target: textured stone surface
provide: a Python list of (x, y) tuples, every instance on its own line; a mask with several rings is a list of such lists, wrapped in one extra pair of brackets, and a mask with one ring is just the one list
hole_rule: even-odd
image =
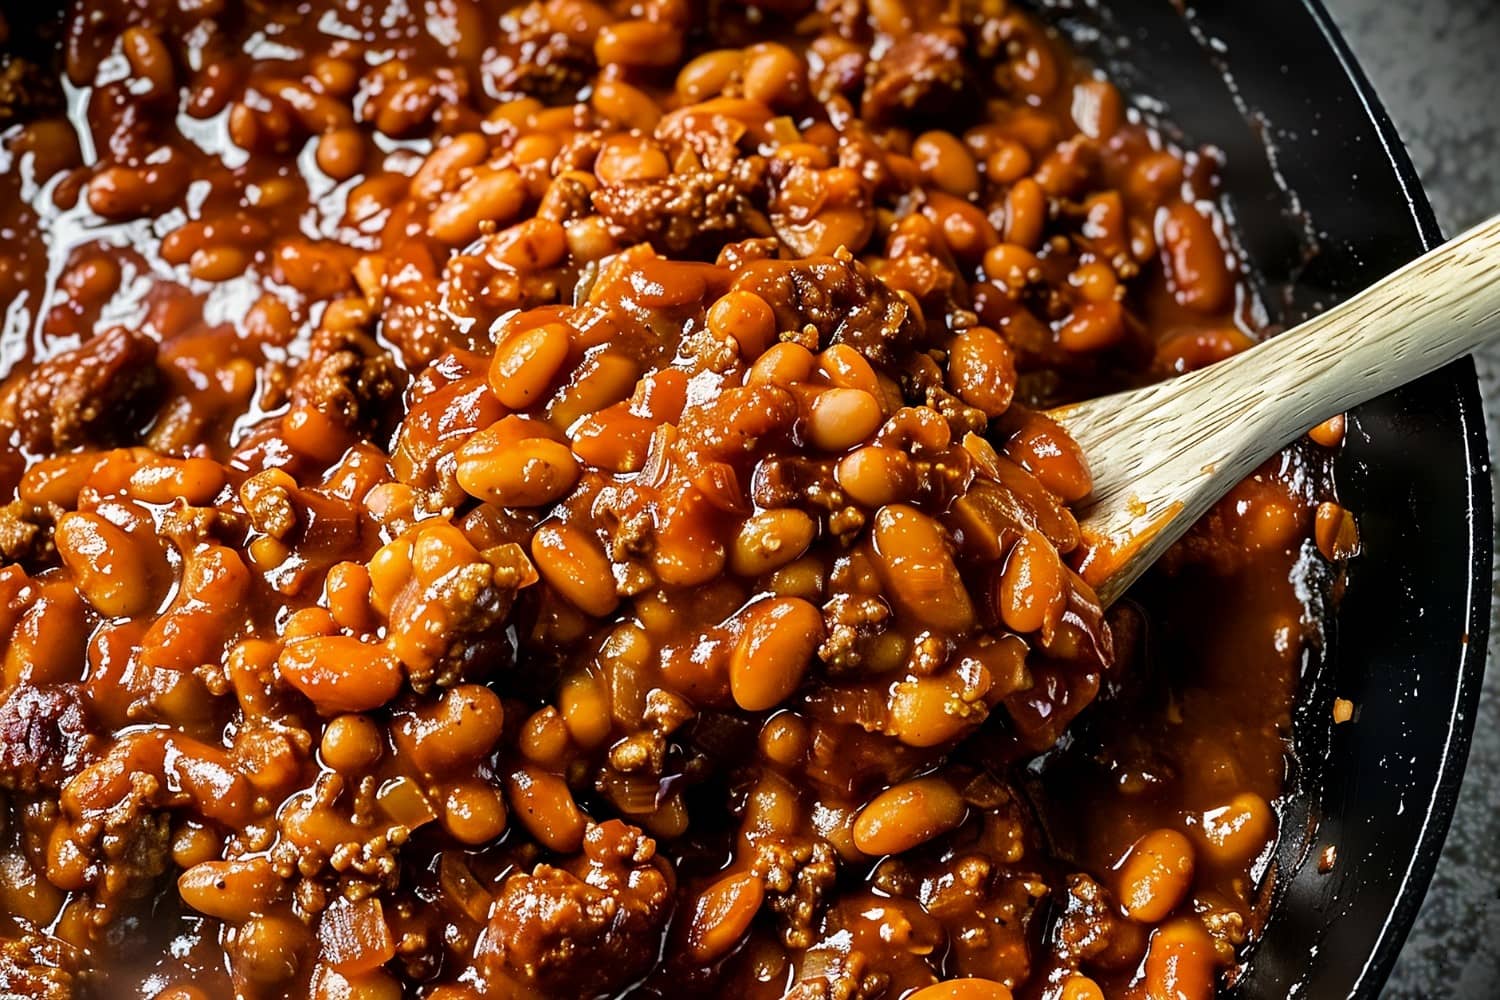
[[(1451, 235), (1500, 211), (1500, 3), (1495, 0), (1325, 0), (1404, 139), (1445, 232)], [(1459, 805), (1434, 881), (1384, 996), (1398, 1000), (1440, 998), (1483, 1000), (1500, 996), (1500, 655), (1499, 630), (1492, 622), (1488, 674)], [(1492, 347), (1478, 358), (1492, 453), (1500, 439), (1500, 347)]]

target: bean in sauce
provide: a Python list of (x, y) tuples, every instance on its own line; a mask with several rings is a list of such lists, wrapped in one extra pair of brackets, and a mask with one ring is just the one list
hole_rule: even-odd
[(1357, 553), (1356, 519), (1331, 498), (1326, 472), (1342, 421), (1268, 463), (1213, 511), (1127, 603), (1106, 612), (1073, 569), (1088, 462), (1045, 408), (1214, 362), (1264, 335), (1218, 196), (1216, 151), (1177, 147), (1032, 13), (1004, 0), (774, 0), (731, 6), (682, 0), (447, 0), (440, 2), (81, 0), (60, 16), (17, 13), (12, 37), (46, 20), (52, 51), (1, 54), (0, 220), (0, 991), (38, 997), (291, 998), (716, 996), (944, 1000), (1207, 998), (1234, 974), (1264, 917), (1299, 659), (1318, 622), (1293, 585)]

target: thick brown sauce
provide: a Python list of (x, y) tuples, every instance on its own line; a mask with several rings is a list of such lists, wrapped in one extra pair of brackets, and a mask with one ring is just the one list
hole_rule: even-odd
[[(511, 10), (509, 2), (97, 2), (66, 16), (60, 69), (16, 71), (42, 91), (0, 137), (0, 500), (0, 817), (0, 989), (56, 997), (757, 996), (902, 998), (945, 978), (980, 977), (1032, 999), (1207, 997), (1234, 972), (1264, 913), (1298, 672), (1312, 636), (1313, 511), (1327, 496), (1327, 449), (1299, 444), (1236, 489), (1105, 624), (1081, 580), (1061, 579), (1042, 639), (998, 579), (1018, 536), (1044, 554), (1074, 547), (1064, 502), (1083, 473), (1036, 409), (1207, 364), (1251, 344), (1263, 325), (1225, 240), (1211, 152), (1175, 150), (1027, 15), (999, 2), (552, 3)], [(910, 457), (868, 500), (837, 457), (867, 449), (863, 403), (942, 418), (882, 439)], [(782, 601), (781, 636), (810, 628), (829, 639), (778, 686), (764, 646), (736, 673), (757, 601)], [(1132, 845), (1166, 830), (1189, 847), (1193, 874), (1127, 913)], [(731, 403), (765, 350), (754, 309), (770, 304), (779, 340), (803, 338), (822, 365)], [(553, 338), (560, 323), (567, 348), (533, 397), (495, 375), (496, 342)], [(817, 533), (802, 558), (781, 566), (767, 543), (732, 561), (743, 521), (774, 512)], [(1010, 499), (991, 554), (964, 506), (981, 488)], [(831, 638), (859, 598), (893, 609), (890, 625)], [(521, 475), (509, 446), (518, 414), (545, 447)], [(930, 681), (967, 699), (931, 716), (910, 693)], [(471, 586), (422, 577), (420, 554), (484, 578)], [(868, 817), (886, 787), (910, 791), (883, 834)], [(214, 888), (220, 860), (257, 867), (260, 884)], [(427, 167), (467, 140), (478, 152), (451, 171)], [(996, 330), (1003, 346), (962, 351), (971, 327)], [(729, 102), (667, 124), (663, 114), (723, 94)], [(692, 57), (762, 43), (715, 68)], [(926, 546), (896, 527), (930, 524), (944, 532)], [(639, 524), (647, 555), (628, 548), (621, 524)], [(961, 157), (922, 131), (954, 129)], [(980, 428), (1015, 464), (961, 434)], [(849, 375), (839, 345), (869, 361)]]

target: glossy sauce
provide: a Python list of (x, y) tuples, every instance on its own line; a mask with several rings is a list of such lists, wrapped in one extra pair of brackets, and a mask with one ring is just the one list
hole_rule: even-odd
[(0, 142), (0, 498), (0, 748), (0, 987), (47, 996), (276, 997), (668, 996), (911, 997), (938, 982), (985, 997), (1207, 997), (1232, 977), (1265, 913), (1293, 703), (1326, 564), (1310, 541), (1331, 450), (1299, 443), (1226, 498), (1125, 604), (1105, 614), (1070, 567), (1088, 472), (1040, 408), (1199, 367), (1250, 345), (1266, 328), (1227, 237), (1210, 152), (1175, 149), (1030, 15), (1001, 4), (778, 2), (735, 10), (678, 2), (220, 4), (97, 1), (64, 17), (60, 66)]

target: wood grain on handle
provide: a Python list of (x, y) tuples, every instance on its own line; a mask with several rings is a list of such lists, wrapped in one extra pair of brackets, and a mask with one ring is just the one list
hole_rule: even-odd
[(1050, 411), (1082, 447), (1093, 473), (1095, 491), (1078, 513), (1091, 549), (1083, 574), (1109, 604), (1221, 496), (1281, 447), (1324, 420), (1441, 367), (1500, 334), (1500, 217), (1495, 217), (1421, 257), (1329, 311), (1225, 361), (1160, 384)]

